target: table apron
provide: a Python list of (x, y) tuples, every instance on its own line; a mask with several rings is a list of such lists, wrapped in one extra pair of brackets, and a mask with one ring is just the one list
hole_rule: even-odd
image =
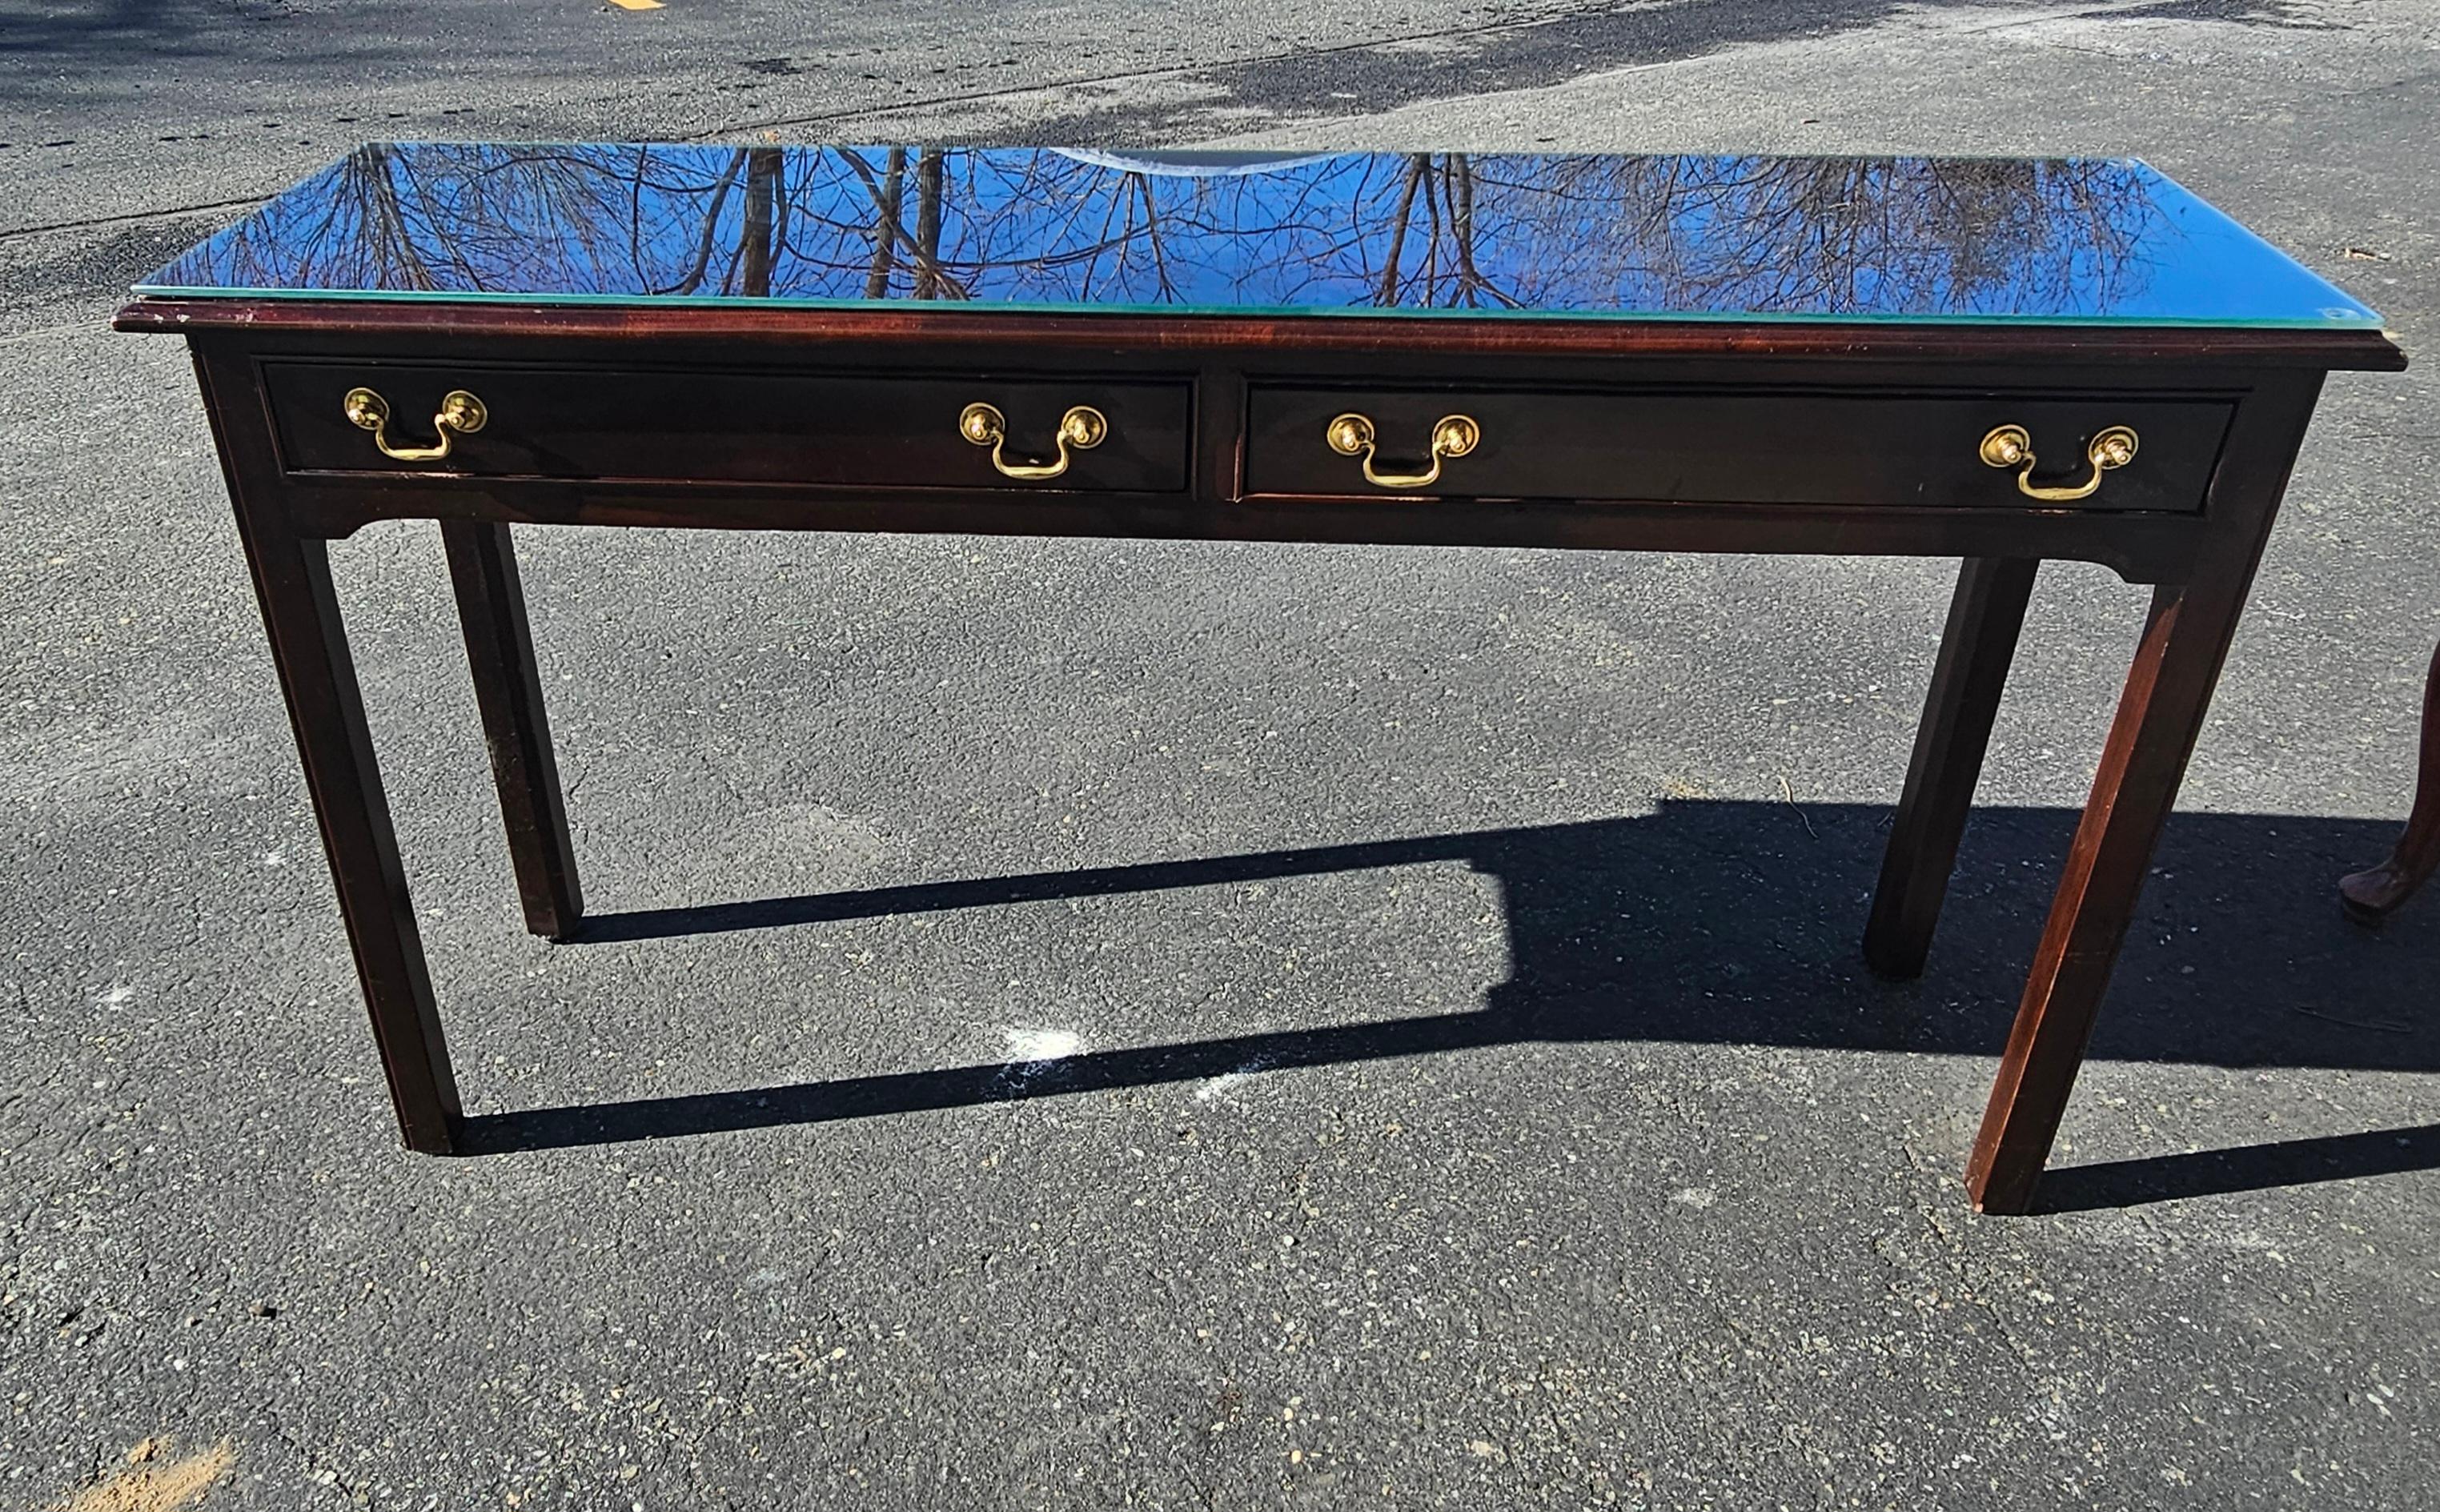
[[(2132, 583), (2180, 583), (2214, 532), (2219, 468), (2259, 391), (2284, 391), (2285, 369), (2073, 362), (1851, 362), (1830, 357), (1370, 357), (1357, 351), (1180, 353), (1163, 351), (824, 347), (747, 352), (679, 341), (419, 343), (197, 333), (198, 356), (246, 372), (278, 459), (276, 492), (296, 531), (332, 539), (392, 517), (595, 526), (1800, 554), (2041, 558), (2097, 562)], [(444, 394), (461, 388), (485, 397), (489, 421), (439, 460), (388, 458), (340, 402), (355, 383), (386, 390), (400, 445), (432, 444)], [(1976, 449), (1988, 431), (2021, 424), (2041, 464), (2022, 481), (2059, 494), (2098, 478), (2085, 497), (2035, 498)], [(1412, 482), (1437, 456), (1435, 425), (1452, 415), (1479, 424), (1478, 445), (1448, 457), (1430, 495)], [(2097, 473), (2085, 453), (2118, 423), (2142, 432), (2142, 446), (2122, 469)], [(966, 404), (991, 404), (1004, 416), (1005, 450), (984, 445), (960, 425)], [(1328, 433), (1337, 413), (1366, 416), (1379, 443), (1358, 458)], [(1082, 406), (1107, 421), (1099, 441), (1072, 449), (1059, 439), (1064, 411)], [(999, 464), (1067, 469), (1029, 478)]]
[(338, 539), (384, 519), (476, 520), (528, 525), (1418, 546), (1455, 546), (1723, 553), (1941, 557), (2011, 556), (2099, 563), (2131, 583), (2180, 582), (2209, 528), (2204, 516), (2091, 512), (1619, 501), (1392, 500), (1254, 497), (1225, 501), (1180, 495), (1043, 494), (1013, 500), (1003, 495), (793, 485), (624, 485), (558, 480), (332, 479), (289, 475), (288, 513), (300, 533)]

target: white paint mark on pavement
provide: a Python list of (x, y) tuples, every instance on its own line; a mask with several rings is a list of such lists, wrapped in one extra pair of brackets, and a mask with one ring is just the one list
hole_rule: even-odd
[(1232, 1101), (1235, 1089), (1256, 1073), (1267, 1068), (1267, 1062), (1256, 1059), (1207, 1080), (1194, 1091), (1194, 1097), (1200, 1102)]
[(1007, 1049), (1008, 1059), (1012, 1064), (1027, 1067), (1035, 1067), (1061, 1060), (1079, 1053), (1083, 1049), (1082, 1037), (1072, 1031), (1035, 1027), (1007, 1026), (1001, 1031)]

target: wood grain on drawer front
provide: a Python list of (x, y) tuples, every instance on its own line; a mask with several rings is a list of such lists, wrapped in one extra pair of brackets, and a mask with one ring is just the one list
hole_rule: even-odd
[[(1184, 380), (1122, 382), (929, 374), (510, 368), (367, 362), (265, 362), (263, 369), (285, 467), (296, 471), (662, 481), (734, 482), (1028, 491), (1180, 492), (1188, 482), (1192, 386)], [(1010, 480), (994, 469), (989, 449), (972, 444), (957, 429), (961, 410), (980, 400), (1004, 415), (1010, 461), (1051, 459), (1060, 419), (1071, 405), (1091, 405), (1106, 417), (1109, 432), (1098, 446), (1074, 452), (1067, 474), (1045, 482)], [(458, 440), (444, 461), (393, 461), (343, 413), (343, 397), (358, 386), (374, 389), (388, 403), (395, 445), (429, 445), (443, 395), (461, 388), (479, 396), (490, 413), (482, 430)]]
[[(1472, 454), (1447, 459), (1426, 496), (1942, 507), (2056, 508), (2176, 513), (2199, 512), (2234, 406), (2215, 398), (1946, 397), (1805, 392), (1531, 392), (1498, 389), (1257, 385), (1249, 390), (1244, 474), (1245, 493), (1264, 495), (1399, 496), (1364, 479), (1359, 459), (1334, 452), (1324, 435), (1334, 416), (1360, 412), (1374, 423), (1382, 475), (1424, 472), (1434, 424), (1444, 415), (1463, 414), (1480, 423), (1481, 440)], [(2044, 506), (2019, 493), (2014, 474), (1984, 465), (1977, 452), (1982, 437), (2003, 423), (2026, 427), (2039, 461), (2036, 485), (2081, 482), (2091, 471), (2084, 454), (2090, 438), (2112, 424), (2133, 427), (2141, 442), (2133, 461), (2106, 475), (2097, 493), (2072, 504)]]

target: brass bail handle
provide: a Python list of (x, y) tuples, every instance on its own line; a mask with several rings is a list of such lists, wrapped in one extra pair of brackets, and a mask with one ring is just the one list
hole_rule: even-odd
[(2126, 426), (2109, 426), (2093, 435), (2085, 452), (2092, 471), (2082, 484), (2067, 486), (2036, 486), (2030, 481), (2036, 462), (2028, 430), (2018, 424), (2002, 424), (1989, 431), (1979, 445), (1979, 457), (1988, 466), (2000, 469), (2017, 468), (2017, 485), (2024, 495), (2046, 502), (2074, 501), (2093, 495), (2100, 488), (2104, 472), (2126, 466), (2137, 455), (2138, 433)]
[(391, 413), (387, 402), (377, 392), (367, 387), (352, 388), (343, 398), (343, 410), (348, 421), (370, 432), (381, 454), (400, 461), (431, 461), (448, 458), (456, 436), (479, 432), (488, 422), (488, 408), (478, 397), (465, 389), (454, 390), (445, 395), (432, 423), (439, 439), (436, 445), (422, 447), (393, 445), (385, 429)]
[(959, 432), (972, 444), (990, 447), (992, 464), (997, 472), (1009, 478), (1031, 481), (1056, 478), (1068, 472), (1072, 451), (1089, 450), (1101, 444), (1110, 431), (1107, 420), (1098, 409), (1081, 405), (1066, 410), (1055, 434), (1056, 459), (1049, 462), (1010, 460), (1004, 453), (1006, 427), (1002, 413), (990, 404), (978, 402), (966, 406), (958, 419)]
[(1416, 474), (1383, 473), (1376, 470), (1376, 429), (1371, 419), (1359, 413), (1346, 413), (1334, 418), (1326, 427), (1325, 438), (1330, 448), (1340, 455), (1360, 457), (1363, 477), (1374, 486), (1397, 491), (1413, 491), (1428, 487), (1440, 478), (1444, 459), (1465, 457), (1480, 443), (1480, 427), (1473, 418), (1460, 414), (1444, 416), (1436, 423), (1431, 433), (1428, 469)]

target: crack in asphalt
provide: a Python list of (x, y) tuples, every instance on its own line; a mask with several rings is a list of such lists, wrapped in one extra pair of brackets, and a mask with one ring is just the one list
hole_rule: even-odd
[(270, 196), (254, 195), (226, 200), (92, 217), (28, 226), (0, 228), (0, 241), (117, 224), (152, 221), (221, 209), (259, 206)]

